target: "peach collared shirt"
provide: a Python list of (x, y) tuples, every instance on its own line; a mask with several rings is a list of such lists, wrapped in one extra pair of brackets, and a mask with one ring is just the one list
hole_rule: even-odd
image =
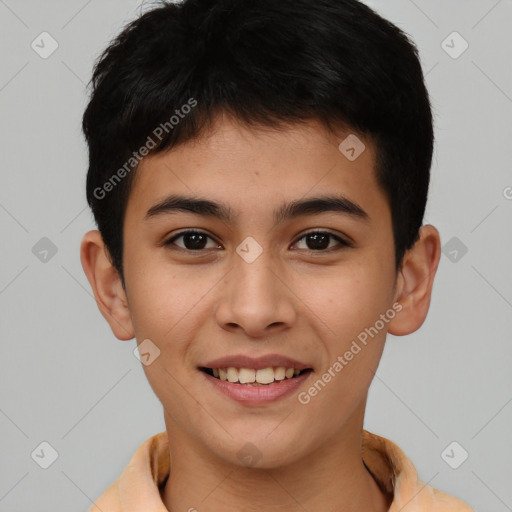
[[(437, 490), (419, 481), (417, 472), (412, 463), (397, 445), (387, 439), (363, 430), (362, 435), (362, 453), (363, 461), (374, 477), (382, 490), (394, 497), (388, 512), (474, 512), (472, 508), (463, 501)], [(100, 496), (90, 508), (88, 512), (169, 512), (162, 501), (160, 491), (169, 474), (170, 465), (168, 437), (165, 431), (148, 438), (135, 452), (128, 465), (117, 480)]]

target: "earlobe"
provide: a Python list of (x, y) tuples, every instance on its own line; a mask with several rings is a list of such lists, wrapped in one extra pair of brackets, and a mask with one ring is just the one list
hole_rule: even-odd
[(126, 297), (119, 274), (112, 264), (108, 255), (108, 251), (98, 230), (92, 230), (85, 234), (82, 240), (80, 252), (82, 266), (93, 291), (96, 302), (100, 311), (109, 324), (115, 336), (121, 340), (129, 340), (134, 338), (134, 332)]
[(419, 329), (424, 322), (427, 315), (430, 303), (434, 279), (440, 259), (441, 247), (439, 234), (435, 226), (427, 225), (420, 228), (420, 236), (414, 247), (405, 254), (403, 263), (397, 281), (395, 300), (401, 304), (402, 308), (400, 312), (389, 324), (388, 333), (399, 336), (409, 334)]

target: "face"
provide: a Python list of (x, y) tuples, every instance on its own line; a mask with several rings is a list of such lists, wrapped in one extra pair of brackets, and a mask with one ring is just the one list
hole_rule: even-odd
[[(166, 424), (172, 439), (230, 463), (241, 464), (245, 450), (257, 450), (263, 466), (270, 467), (290, 463), (323, 447), (364, 410), (367, 392), (381, 355), (395, 297), (394, 248), (390, 208), (375, 178), (375, 147), (367, 140), (365, 150), (354, 160), (349, 160), (337, 147), (350, 133), (330, 134), (315, 121), (274, 129), (248, 129), (224, 116), (201, 138), (163, 154), (148, 157), (140, 164), (127, 207), (124, 228), (124, 263), (127, 304), (137, 343), (150, 339), (148, 360), (159, 354), (144, 370), (151, 386), (164, 407)], [(228, 379), (274, 380), (272, 384), (242, 384), (218, 379), (229, 366), (243, 371), (227, 370)], [(192, 207), (176, 199), (211, 201)], [(304, 371), (288, 379), (284, 367)], [(326, 200), (301, 207), (312, 199)]]

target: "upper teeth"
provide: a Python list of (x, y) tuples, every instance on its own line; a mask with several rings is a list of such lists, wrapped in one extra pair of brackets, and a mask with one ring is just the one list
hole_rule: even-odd
[(241, 383), (253, 383), (268, 384), (274, 382), (274, 380), (279, 381), (292, 377), (299, 374), (301, 370), (292, 368), (279, 367), (273, 368), (271, 367), (255, 370), (256, 369), (228, 367), (229, 368), (223, 368), (213, 369), (213, 375), (224, 381), (228, 381), (232, 383), (240, 382)]

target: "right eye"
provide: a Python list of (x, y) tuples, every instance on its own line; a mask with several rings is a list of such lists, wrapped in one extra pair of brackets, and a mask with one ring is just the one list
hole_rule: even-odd
[[(175, 245), (181, 249), (188, 251), (198, 252), (204, 250), (204, 249), (220, 247), (209, 235), (204, 232), (195, 230), (187, 230), (189, 231), (184, 231), (175, 235), (164, 243), (165, 246)], [(209, 247), (205, 247), (209, 238), (212, 241), (213, 245)], [(183, 240), (182, 245), (175, 243), (179, 239)]]

